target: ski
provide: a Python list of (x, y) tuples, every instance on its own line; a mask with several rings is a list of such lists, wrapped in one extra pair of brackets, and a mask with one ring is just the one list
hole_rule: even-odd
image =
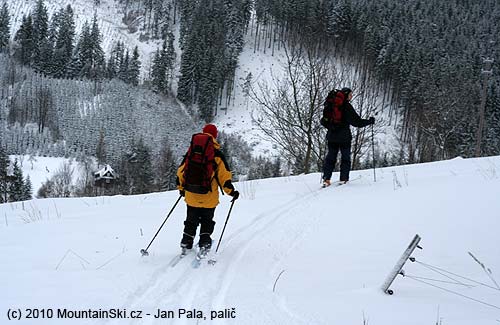
[(169, 264), (171, 267), (175, 267), (181, 260), (192, 252), (192, 249), (186, 250), (188, 249), (183, 249), (183, 250), (180, 254), (175, 256), (171, 261)]
[(341, 181), (332, 182), (331, 185), (328, 185), (324, 184), (320, 187), (323, 189), (323, 188), (336, 187), (347, 184), (354, 181), (361, 179), (361, 176), (359, 176), (357, 177), (352, 179), (347, 182)]
[(192, 263), (192, 267), (195, 268), (199, 268), (203, 260), (205, 260), (210, 250), (209, 248), (200, 248), (195, 257)]

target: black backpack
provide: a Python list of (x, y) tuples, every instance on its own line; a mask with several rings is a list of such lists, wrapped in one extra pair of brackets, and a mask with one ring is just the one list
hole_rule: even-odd
[(328, 94), (327, 98), (325, 99), (323, 113), (320, 123), (323, 126), (327, 128), (340, 125), (342, 123), (343, 113), (343, 107), (346, 99), (346, 95), (341, 91), (337, 89), (332, 89)]

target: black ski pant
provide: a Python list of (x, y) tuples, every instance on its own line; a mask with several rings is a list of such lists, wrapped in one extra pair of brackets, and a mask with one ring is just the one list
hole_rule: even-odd
[(214, 229), (215, 223), (213, 220), (215, 208), (206, 208), (192, 207), (188, 205), (187, 208), (187, 217), (184, 223), (185, 227), (181, 244), (186, 244), (188, 248), (192, 247), (194, 239), (196, 235), (197, 228), (199, 224), (201, 225), (200, 230), (200, 234), (199, 247), (203, 246), (210, 245), (212, 241), (210, 237)]
[(334, 171), (337, 158), (339, 151), (341, 152), (340, 175), (340, 181), (348, 181), (351, 164), (351, 157), (350, 159), (351, 151), (351, 142), (345, 143), (338, 143), (328, 142), (328, 152), (325, 158), (323, 169), (323, 180), (330, 180)]

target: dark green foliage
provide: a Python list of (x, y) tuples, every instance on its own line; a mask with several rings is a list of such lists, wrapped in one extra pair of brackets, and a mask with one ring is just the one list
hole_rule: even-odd
[(6, 2), (4, 2), (1, 9), (0, 10), (0, 53), (7, 51), (9, 45), (10, 37), (10, 18), (8, 8)]
[(155, 185), (156, 189), (160, 191), (164, 191), (176, 189), (176, 175), (177, 169), (179, 164), (172, 151), (168, 142), (164, 141), (160, 150), (159, 157), (155, 164), (156, 177), (155, 178)]
[(215, 113), (219, 96), (225, 88), (226, 94), (226, 101), (230, 100), (235, 71), (239, 55), (243, 47), (243, 36), (246, 31), (250, 15), (251, 3), (244, 0), (224, 1), (220, 0), (200, 1), (191, 1), (185, 0), (180, 3), (181, 19), (181, 33), (180, 37), (182, 52), (179, 84), (178, 91), (178, 98), (188, 105), (197, 104), (199, 108), (199, 116), (206, 121), (211, 121)]
[(127, 152), (123, 157), (121, 167), (119, 172), (122, 177), (121, 183), (122, 190), (124, 194), (142, 194), (150, 192), (153, 190), (153, 173), (151, 157), (151, 149), (145, 145), (143, 140), (141, 138), (139, 141), (132, 144), (130, 152)]
[(139, 79), (141, 64), (139, 58), (139, 53), (137, 45), (134, 49), (133, 53), (128, 65), (128, 70), (127, 77), (128, 75), (126, 82), (135, 86), (139, 85)]
[(50, 74), (56, 77), (66, 77), (73, 53), (74, 46), (75, 30), (74, 14), (70, 4), (65, 9), (61, 9), (57, 17), (53, 19), (54, 25), (54, 36), (53, 45), (54, 47), (52, 60), (54, 67)]
[(163, 43), (162, 50), (158, 49), (154, 56), (152, 69), (151, 76), (151, 85), (154, 92), (169, 94), (171, 86), (170, 84), (172, 80), (176, 55), (175, 50), (173, 44), (174, 40), (174, 36), (172, 32), (167, 32), (167, 37)]
[(105, 75), (105, 59), (103, 50), (101, 46), (102, 38), (97, 22), (97, 17), (94, 16), (91, 28), (86, 22), (84, 25), (78, 41), (72, 63), (70, 68), (72, 76), (80, 78), (84, 77), (96, 81), (101, 80)]
[(45, 72), (48, 67), (52, 54), (52, 49), (50, 45), (48, 37), (49, 25), (49, 19), (47, 9), (45, 5), (43, 0), (38, 0), (33, 15), (33, 30), (32, 37), (33, 43), (32, 62), (34, 69), (38, 72)]
[(9, 159), (3, 147), (1, 145), (0, 148), (0, 203), (4, 203), (8, 202), (8, 198), (9, 198), (8, 194), (9, 188), (8, 186), (9, 182), (7, 176), (8, 175)]
[(496, 61), (490, 81), (487, 107), (487, 131), (484, 155), (500, 154), (500, 147), (486, 142), (496, 143), (495, 136), (500, 133), (500, 125), (494, 122), (498, 100), (500, 48), (500, 25), (494, 22), (500, 21), (500, 2), (493, 0), (479, 1), (418, 1), (318, 0), (256, 0), (255, 4), (258, 22), (262, 25), (273, 26), (275, 30), (281, 30), (288, 42), (305, 46), (312, 46), (318, 50), (334, 49), (336, 58), (349, 60), (371, 80), (372, 87), (383, 88), (389, 96), (391, 114), (397, 114), (401, 142), (405, 148), (407, 160), (416, 162), (447, 158), (459, 155), (472, 156), (475, 143), (481, 93), (483, 86), (481, 71), (483, 58), (490, 57)]
[(23, 200), (25, 196), (25, 185), (22, 171), (16, 158), (13, 165), (13, 174), (9, 183), (9, 202), (14, 202)]
[(27, 16), (23, 16), (22, 23), (20, 27), (15, 36), (16, 43), (14, 49), (14, 55), (22, 64), (29, 65), (31, 64), (32, 56), (34, 50), (33, 33), (33, 25), (32, 16), (31, 15)]
[(22, 191), (22, 195), (21, 200), (23, 201), (32, 199), (32, 184), (29, 175), (28, 175), (23, 185)]
[(252, 161), (252, 149), (248, 143), (246, 142), (244, 137), (238, 134), (227, 134), (219, 130), (218, 141), (221, 146), (221, 150), (225, 157), (233, 174), (233, 179), (238, 180), (239, 176), (248, 174), (251, 167)]
[(274, 177), (278, 177), (282, 176), (281, 169), (281, 160), (278, 158), (274, 160), (274, 161), (270, 159), (265, 157), (260, 156), (256, 158), (253, 158), (251, 164), (250, 169), (248, 173), (248, 180), (269, 178)]

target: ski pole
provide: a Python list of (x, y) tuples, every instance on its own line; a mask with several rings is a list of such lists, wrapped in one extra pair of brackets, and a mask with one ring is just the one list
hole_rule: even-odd
[(326, 135), (325, 137), (325, 151), (323, 156), (322, 165), (322, 170), (321, 174), (320, 183), (321, 185), (323, 182), (324, 170), (324, 166), (326, 158), (326, 156), (328, 153), (328, 139)]
[(176, 202), (161, 225), (158, 230), (149, 244), (146, 249), (141, 249), (140, 253), (141, 251), (142, 256), (149, 256), (148, 250), (151, 245), (164, 225), (174, 210), (178, 203), (182, 197), (182, 195), (180, 195)]
[(374, 182), (376, 182), (376, 178), (375, 161), (375, 153), (374, 136), (374, 128), (372, 123), (371, 128), (372, 146), (372, 154), (373, 166), (374, 178)]
[(231, 213), (235, 200), (233, 199), (227, 216), (224, 227), (218, 242), (215, 253), (217, 253), (223, 236), (225, 230)]

